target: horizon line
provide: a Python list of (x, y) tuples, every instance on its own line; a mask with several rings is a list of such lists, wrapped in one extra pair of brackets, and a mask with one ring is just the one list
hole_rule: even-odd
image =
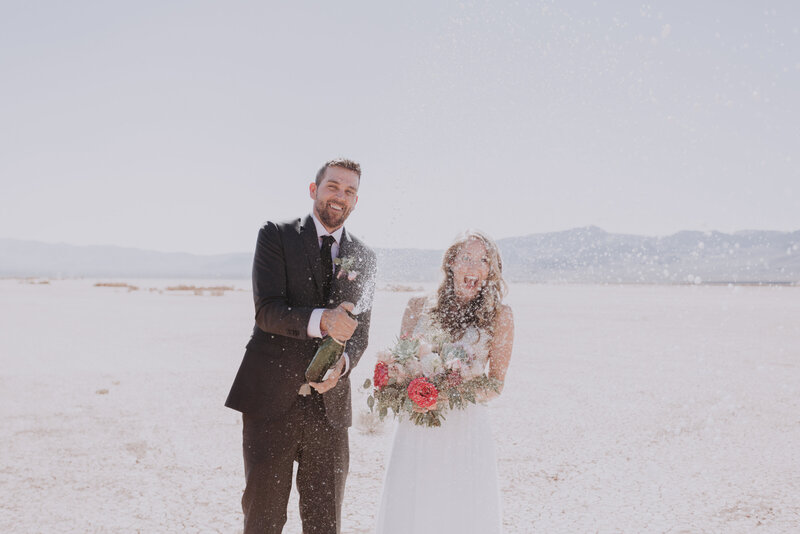
[[(792, 230), (756, 229), (750, 228), (726, 232), (715, 230), (680, 230), (667, 234), (658, 235), (621, 232), (610, 232), (596, 225), (586, 225), (557, 230), (542, 232), (537, 232), (500, 238), (494, 238), (496, 242), (539, 235), (556, 234), (580, 230), (586, 230), (597, 229), (606, 234), (652, 238), (664, 238), (683, 233), (700, 233), (706, 235), (714, 234), (733, 235), (758, 232), (788, 234), (800, 232), (800, 229)], [(137, 246), (110, 244), (77, 244), (60, 241), (55, 242), (12, 237), (0, 237), (0, 241), (14, 241), (56, 246), (64, 246), (80, 248), (114, 248), (166, 254), (180, 254), (196, 256), (221, 256), (241, 254), (251, 254), (252, 252), (241, 251), (204, 253), (175, 250), (167, 250), (152, 248), (144, 248)], [(446, 246), (438, 248), (396, 247), (389, 247), (373, 246), (372, 249), (393, 250), (409, 250), (432, 251), (441, 252)]]

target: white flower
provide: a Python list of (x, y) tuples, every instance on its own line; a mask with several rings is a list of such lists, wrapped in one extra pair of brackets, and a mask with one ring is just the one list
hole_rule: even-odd
[(442, 361), (438, 354), (431, 352), (421, 358), (423, 376), (430, 377), (442, 372), (445, 369)]
[(418, 358), (421, 360), (426, 356), (433, 353), (433, 348), (431, 344), (423, 340), (419, 342)]
[(377, 361), (383, 362), (388, 364), (393, 362), (393, 356), (390, 350), (380, 350), (376, 355)]
[(405, 364), (405, 370), (408, 376), (413, 377), (417, 377), (423, 375), (423, 367), (420, 361), (412, 358), (408, 360)]
[(459, 373), (463, 375), (465, 371), (465, 365), (461, 360), (457, 358), (452, 359), (447, 361), (445, 366), (450, 370)]
[(479, 358), (475, 358), (469, 367), (469, 369), (466, 374), (470, 375), (472, 377), (478, 377), (484, 374), (485, 368), (485, 362), (482, 362)]

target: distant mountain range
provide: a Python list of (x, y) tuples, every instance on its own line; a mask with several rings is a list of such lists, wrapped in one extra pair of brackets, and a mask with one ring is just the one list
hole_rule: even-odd
[(498, 244), (507, 265), (506, 278), (517, 281), (551, 281), (617, 283), (659, 283), (800, 282), (800, 232), (744, 231), (728, 234), (717, 232), (683, 231), (666, 237), (651, 237), (608, 233), (597, 227), (586, 227), (560, 232), (540, 234), (500, 240)]
[[(728, 234), (717, 232), (684, 231), (665, 237), (651, 237), (609, 233), (597, 227), (585, 227), (559, 232), (536, 234), (499, 240), (506, 280), (518, 282), (639, 283), (800, 283), (800, 232), (745, 231)], [(210, 255), (158, 252), (112, 246), (77, 246), (8, 239), (0, 239), (0, 277), (215, 278), (249, 278), (253, 253)], [(406, 249), (376, 249), (379, 263), (379, 279), (383, 282), (429, 282), (438, 280), (442, 250)]]

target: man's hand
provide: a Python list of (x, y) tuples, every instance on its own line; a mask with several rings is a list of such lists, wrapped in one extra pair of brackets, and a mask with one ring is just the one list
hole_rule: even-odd
[(309, 382), (310, 386), (317, 390), (321, 394), (326, 392), (336, 386), (345, 368), (345, 358), (343, 355), (335, 366), (327, 379), (320, 383), (314, 382)]
[(354, 305), (349, 302), (343, 302), (336, 308), (324, 310), (320, 320), (320, 326), (321, 330), (340, 342), (344, 342), (350, 339), (358, 325), (358, 321), (351, 317), (347, 312), (354, 310)]

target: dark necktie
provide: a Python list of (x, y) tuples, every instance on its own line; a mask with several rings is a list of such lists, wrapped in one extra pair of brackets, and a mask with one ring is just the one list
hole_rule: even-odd
[(322, 246), (320, 250), (320, 257), (324, 273), (323, 284), (323, 290), (326, 303), (330, 297), (331, 284), (333, 276), (332, 246), (335, 241), (332, 235), (324, 235), (322, 238)]

